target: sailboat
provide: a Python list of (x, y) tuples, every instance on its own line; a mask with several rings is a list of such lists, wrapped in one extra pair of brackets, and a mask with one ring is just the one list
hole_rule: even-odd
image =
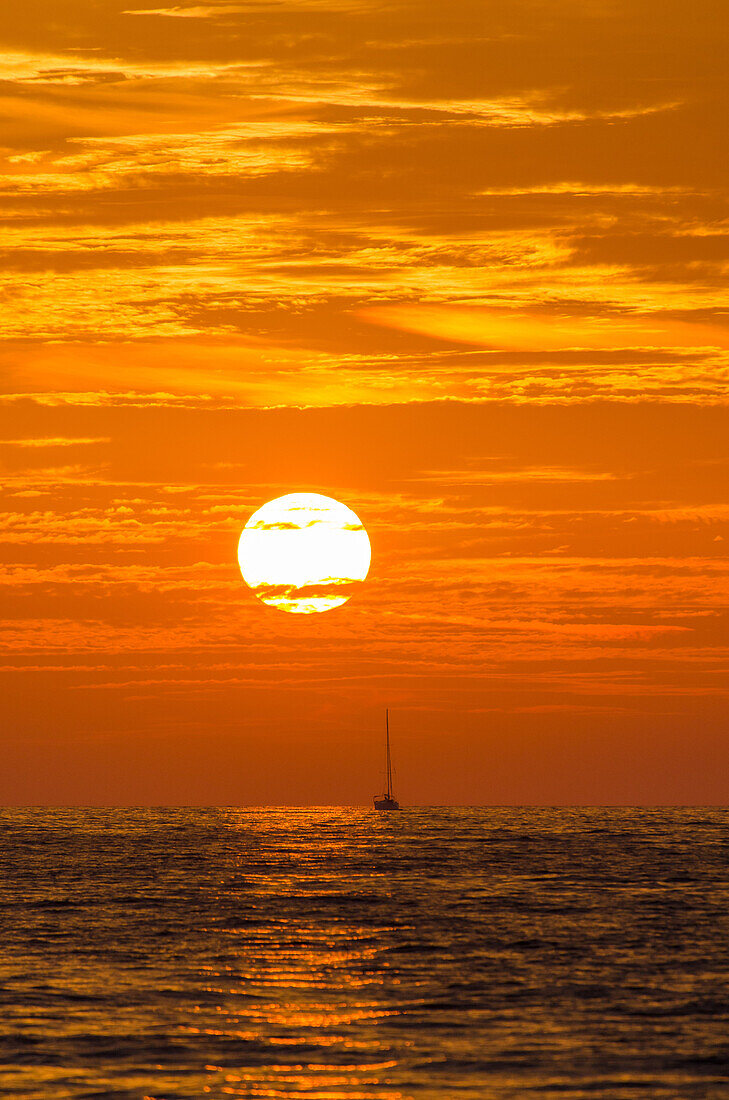
[(399, 804), (392, 794), (392, 774), (389, 733), (389, 711), (386, 709), (386, 763), (387, 793), (381, 796), (374, 796), (374, 808), (377, 810), (400, 810)]

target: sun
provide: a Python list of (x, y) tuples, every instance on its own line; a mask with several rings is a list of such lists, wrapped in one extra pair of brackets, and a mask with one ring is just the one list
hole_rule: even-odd
[(367, 577), (371, 558), (371, 548), (367, 532), (357, 515), (345, 505), (329, 497), (311, 493), (293, 493), (268, 501), (251, 516), (241, 534), (238, 547), (238, 558), (243, 579), (263, 603), (286, 612), (307, 614), (327, 611), (344, 604)]

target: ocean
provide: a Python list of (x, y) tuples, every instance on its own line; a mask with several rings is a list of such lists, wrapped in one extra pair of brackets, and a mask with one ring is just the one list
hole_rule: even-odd
[(272, 1100), (459, 1100), (729, 1098), (729, 815), (719, 809), (411, 809), (383, 815), (364, 808), (272, 809), (157, 809), (9, 809), (1, 812), (0, 1094), (30, 1100), (265, 1098)]

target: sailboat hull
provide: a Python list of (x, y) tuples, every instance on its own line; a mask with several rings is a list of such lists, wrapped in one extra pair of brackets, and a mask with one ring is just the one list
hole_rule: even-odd
[(377, 810), (399, 810), (401, 805), (393, 798), (389, 797), (374, 798), (374, 808)]

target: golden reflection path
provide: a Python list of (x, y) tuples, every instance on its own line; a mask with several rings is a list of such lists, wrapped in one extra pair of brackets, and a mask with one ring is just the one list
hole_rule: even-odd
[[(180, 1033), (250, 1044), (270, 1054), (248, 1067), (243, 1051), (239, 1069), (212, 1063), (204, 1067), (209, 1075), (202, 1087), (204, 1095), (264, 1097), (268, 1100), (295, 1100), (305, 1095), (310, 1100), (406, 1100), (405, 1093), (388, 1080), (399, 1060), (391, 1056), (391, 1045), (378, 1034), (378, 1022), (402, 1014), (386, 997), (381, 972), (391, 930), (384, 921), (374, 926), (343, 917), (335, 910), (311, 920), (276, 915), (287, 901), (316, 905), (333, 896), (342, 889), (336, 870), (341, 855), (352, 853), (351, 835), (307, 849), (302, 839), (316, 822), (321, 825), (321, 812), (296, 812), (296, 835), (285, 839), (291, 827), (291, 813), (273, 814), (279, 852), (295, 853), (296, 865), (273, 876), (269, 867), (257, 873), (242, 854), (231, 851), (234, 874), (242, 875), (256, 900), (255, 913), (266, 918), (264, 927), (254, 932), (247, 926), (206, 930), (223, 941), (228, 962), (200, 967), (201, 988), (211, 1000), (194, 1005), (201, 1022), (180, 1024)], [(250, 828), (251, 815), (242, 811), (227, 811), (226, 826), (233, 834)], [(311, 1057), (285, 1061), (275, 1056), (275, 1050), (307, 1048)], [(352, 811), (333, 811), (332, 819), (346, 820)]]

